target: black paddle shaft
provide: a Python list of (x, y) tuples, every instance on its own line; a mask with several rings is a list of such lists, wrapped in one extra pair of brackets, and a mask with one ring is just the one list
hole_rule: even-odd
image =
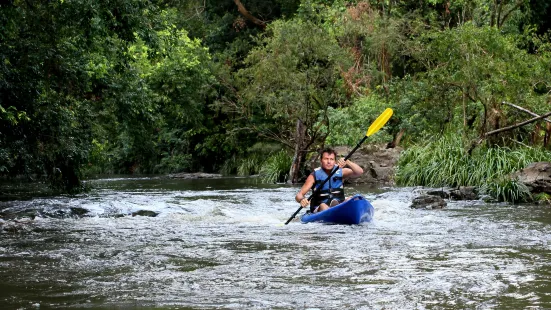
[[(309, 198), (308, 196), (308, 201), (312, 201), (311, 200), (318, 191), (329, 181), (331, 177), (338, 169), (339, 168), (336, 168), (332, 170), (332, 171), (329, 175), (319, 186), (315, 188), (311, 196)], [(363, 137), (363, 138), (354, 148), (344, 159), (345, 161), (348, 160), (361, 145), (367, 138), (367, 135)], [(293, 220), (303, 207), (301, 205), (295, 212), (285, 223), (286, 226), (291, 220)]]

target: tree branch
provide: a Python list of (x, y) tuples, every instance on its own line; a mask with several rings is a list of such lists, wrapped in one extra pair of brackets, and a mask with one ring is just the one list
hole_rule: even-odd
[(498, 20), (498, 28), (500, 28), (502, 27), (504, 22), (508, 19), (509, 15), (515, 10), (519, 8), (523, 3), (524, 2), (523, 0), (519, 0), (514, 6), (514, 7), (509, 10), (503, 17), (501, 20), (502, 21)]
[[(514, 104), (507, 102), (503, 101), (502, 104), (505, 104), (510, 106), (527, 113), (533, 116), (537, 117), (541, 116), (524, 108)], [(551, 120), (544, 118), (544, 121), (551, 123)]]
[(495, 130), (488, 132), (486, 132), (483, 136), (485, 137), (502, 132), (514, 129), (536, 121), (544, 118), (551, 115), (551, 112), (549, 112), (545, 114), (528, 120), (517, 124)]
[(265, 28), (266, 24), (267, 23), (257, 18), (251, 14), (249, 12), (241, 2), (240, 0), (234, 0), (234, 2), (237, 6), (238, 7), (238, 11), (248, 20), (261, 27), (261, 28)]

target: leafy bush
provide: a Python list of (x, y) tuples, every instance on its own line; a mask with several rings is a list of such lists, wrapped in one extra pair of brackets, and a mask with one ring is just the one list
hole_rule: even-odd
[(112, 167), (110, 163), (110, 155), (108, 151), (109, 145), (109, 141), (102, 143), (95, 139), (93, 139), (91, 148), (89, 153), (88, 160), (88, 164), (84, 167), (83, 171), (84, 175), (99, 174), (108, 173), (112, 172)]
[(156, 173), (177, 173), (187, 171), (189, 171), (192, 165), (192, 154), (176, 154), (171, 156), (162, 158), (159, 164), (154, 169)]
[[(326, 141), (326, 145), (344, 145), (353, 146), (366, 134), (367, 130), (374, 120), (385, 110), (386, 106), (384, 102), (374, 95), (361, 98), (354, 102), (351, 106), (340, 109), (329, 108), (329, 115), (330, 131)], [(393, 139), (389, 134), (385, 132), (384, 128), (376, 135), (370, 136), (370, 143), (386, 141), (387, 143)]]
[(546, 193), (536, 193), (538, 194), (533, 194), (532, 197), (535, 202), (541, 203), (545, 203), (551, 205), (551, 195), (550, 195)]

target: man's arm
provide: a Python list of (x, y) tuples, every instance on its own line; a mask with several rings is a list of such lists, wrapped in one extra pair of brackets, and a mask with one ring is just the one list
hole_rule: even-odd
[(313, 175), (309, 175), (304, 184), (300, 190), (296, 195), (295, 200), (300, 203), (302, 207), (305, 207), (309, 205), (309, 202), (306, 196), (308, 192), (313, 186), (315, 181)]
[(341, 158), (338, 162), (339, 168), (340, 166), (343, 170), (343, 178), (352, 178), (359, 177), (364, 172), (362, 168), (358, 165), (349, 160), (343, 161), (345, 160)]

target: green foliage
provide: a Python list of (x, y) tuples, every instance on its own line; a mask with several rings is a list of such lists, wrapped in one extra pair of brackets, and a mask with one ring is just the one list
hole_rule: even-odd
[(240, 176), (247, 176), (259, 174), (262, 168), (268, 160), (281, 150), (281, 146), (273, 143), (257, 143), (251, 147), (241, 156), (234, 155), (225, 161), (221, 169), (221, 173), (224, 175), (229, 175), (236, 174)]
[(496, 28), (476, 27), (471, 24), (466, 24), (460, 27), (439, 32), (428, 32), (415, 41), (412, 55), (426, 71), (393, 83), (393, 96), (399, 103), (398, 113), (417, 134), (436, 132), (452, 129), (461, 134), (481, 133), (519, 121), (519, 113), (501, 105), (502, 101), (521, 103), (525, 107), (537, 113), (543, 113), (542, 104), (547, 98), (534, 88), (542, 81), (550, 78), (544, 58), (529, 54), (516, 46), (516, 37), (503, 35)]
[(103, 91), (103, 104), (98, 106), (97, 115), (104, 118), (102, 124), (94, 129), (98, 140), (113, 141), (105, 151), (113, 155), (115, 171), (127, 173), (168, 173), (186, 171), (197, 168), (193, 145), (194, 134), (204, 127), (203, 118), (205, 114), (205, 100), (212, 92), (213, 77), (209, 68), (210, 57), (207, 50), (196, 40), (191, 40), (185, 31), (174, 28), (175, 10), (161, 11), (160, 18), (164, 24), (163, 28), (155, 32), (155, 47), (148, 46), (145, 40), (136, 37), (134, 44), (128, 46), (127, 54), (129, 59), (124, 76), (120, 75), (113, 79), (108, 89)]
[(155, 167), (154, 172), (167, 173), (177, 173), (181, 172), (188, 171), (192, 168), (192, 154), (174, 154), (167, 157), (163, 157), (158, 165)]
[(260, 170), (260, 175), (263, 181), (267, 183), (271, 183), (284, 182), (286, 179), (291, 166), (292, 160), (291, 156), (287, 155), (289, 154), (283, 150), (275, 153), (268, 157), (262, 166)]
[(536, 194), (532, 194), (532, 197), (535, 202), (540, 203), (545, 203), (549, 205), (551, 205), (551, 195), (550, 195), (546, 193), (538, 193)]
[(206, 64), (211, 60), (207, 50), (201, 45), (199, 40), (191, 40), (183, 30), (170, 29), (158, 32), (160, 40), (160, 46), (156, 51), (161, 57), (155, 59), (153, 63), (146, 65), (142, 74), (147, 77), (148, 84), (154, 92), (155, 102), (164, 109), (165, 115), (170, 117), (170, 121), (184, 127), (194, 126), (201, 123), (203, 115), (202, 110), (205, 98), (212, 89), (211, 87), (214, 82), (209, 68)]
[[(392, 106), (385, 106), (385, 103), (377, 96), (373, 95), (371, 96), (361, 97), (348, 107), (340, 109), (329, 109), (329, 113), (330, 132), (326, 140), (326, 145), (343, 145), (354, 146), (366, 133), (369, 127), (373, 122), (386, 108)], [(370, 136), (369, 143), (388, 142), (392, 141), (392, 137), (387, 132), (385, 135), (385, 127), (376, 135)]]
[(88, 160), (88, 164), (84, 168), (84, 173), (88, 175), (91, 174), (101, 174), (110, 172), (110, 161), (111, 157), (107, 152), (109, 145), (109, 141), (102, 143), (95, 139), (93, 139), (91, 148), (89, 153)]
[(238, 166), (237, 170), (237, 174), (241, 176), (246, 176), (253, 175), (258, 173), (260, 169), (260, 163), (261, 165), (263, 159), (258, 156), (251, 156), (247, 158), (242, 160), (241, 161)]
[(21, 121), (29, 121), (30, 119), (24, 111), (17, 111), (15, 107), (11, 106), (6, 109), (4, 109), (0, 104), (0, 120), (4, 122), (6, 122), (12, 125), (16, 125)]
[(226, 111), (236, 111), (240, 118), (246, 121), (245, 126), (265, 136), (281, 141), (289, 141), (294, 133), (296, 119), (302, 119), (309, 131), (313, 131), (313, 124), (320, 115), (324, 115), (329, 106), (338, 107), (346, 101), (342, 88), (339, 83), (339, 69), (350, 65), (350, 60), (334, 39), (321, 27), (311, 22), (297, 19), (287, 21), (276, 21), (269, 25), (266, 35), (262, 37), (261, 45), (250, 53), (245, 62), (247, 67), (239, 71), (235, 76), (238, 89), (237, 102), (220, 102), (220, 107)]
[(230, 175), (235, 174), (241, 176), (248, 176), (258, 174), (264, 161), (264, 157), (258, 153), (253, 153), (246, 157), (238, 159), (236, 156), (232, 156), (230, 159), (226, 160), (224, 164), (221, 169), (221, 173), (224, 175)]
[[(371, 142), (387, 141), (402, 129), (409, 144), (446, 132), (451, 134), (445, 154), (427, 158), (430, 149), (415, 147), (408, 151), (420, 157), (405, 156), (422, 175), (404, 165), (403, 178), (419, 184), (458, 184), (500, 179), (498, 174), (483, 171), (506, 171), (541, 156), (504, 148), (518, 142), (533, 146), (551, 133), (535, 124), (489, 138), (489, 147), (476, 150), (470, 155), (463, 152), (469, 141), (488, 131), (519, 122), (528, 117), (500, 102), (513, 102), (539, 114), (547, 112), (551, 61), (547, 14), (550, 7), (545, 1), (434, 0), (416, 1), (251, 0), (243, 2), (250, 14), (266, 22), (266, 26), (255, 24), (239, 13), (233, 1), (76, 0), (72, 1), (10, 1), (0, 6), (0, 176), (47, 177), (53, 187), (69, 191), (80, 188), (81, 173), (124, 172), (161, 173), (200, 170), (246, 175), (262, 172), (269, 182), (281, 181), (287, 172), (285, 152), (257, 146), (271, 140), (288, 150), (294, 148), (296, 122), (301, 119), (307, 129), (302, 146), (312, 149), (322, 144), (355, 144), (373, 120), (388, 105), (396, 111), (392, 119)], [(515, 199), (521, 188), (513, 183), (491, 181), (500, 186), (488, 189), (503, 199)], [(438, 175), (436, 162), (446, 170), (447, 176)], [(450, 145), (461, 135), (464, 147)], [(494, 159), (472, 161), (482, 153)]]
[(223, 175), (228, 176), (236, 173), (238, 165), (237, 162), (237, 157), (235, 154), (229, 158), (225, 160), (221, 168), (220, 169), (220, 173)]
[(0, 166), (4, 167), (2, 174), (10, 176), (25, 175), (30, 178), (46, 176), (53, 188), (69, 191), (80, 189), (81, 167), (88, 162), (95, 107), (100, 104), (103, 91), (113, 86), (114, 79), (124, 77), (127, 60), (125, 43), (135, 40), (134, 32), (147, 37), (151, 26), (155, 24), (155, 6), (146, 1), (82, 1), (61, 1), (33, 2), (17, 1), (0, 5), (0, 90), (0, 105), (2, 109), (0, 123), (0, 148), (6, 159)]
[(405, 151), (400, 158), (396, 175), (396, 182), (401, 185), (411, 186), (418, 185), (434, 187), (445, 186), (478, 186), (497, 199), (515, 202), (528, 199), (527, 189), (518, 182), (512, 179), (508, 175), (523, 168), (534, 161), (551, 161), (551, 153), (545, 150), (533, 148), (522, 148), (512, 149), (498, 146), (477, 148), (472, 154), (468, 154), (468, 142), (453, 135), (445, 135), (444, 137), (429, 142), (423, 145), (414, 146)]

